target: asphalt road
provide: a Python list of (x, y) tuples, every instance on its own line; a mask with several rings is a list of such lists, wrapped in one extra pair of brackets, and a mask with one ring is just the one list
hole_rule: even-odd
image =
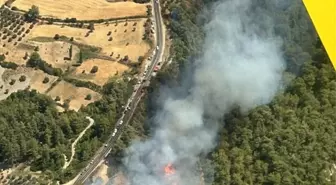
[[(162, 21), (160, 9), (160, 5), (153, 0), (153, 6), (155, 23), (156, 27), (155, 31), (156, 35), (156, 44), (155, 49), (156, 51), (150, 66), (146, 74), (145, 79), (145, 83), (143, 80), (140, 85), (137, 89), (132, 95), (130, 99), (129, 104), (130, 109), (117, 121), (116, 126), (118, 130), (114, 136), (112, 136), (112, 132), (107, 142), (107, 146), (104, 146), (98, 150), (93, 160), (89, 163), (87, 167), (81, 171), (79, 176), (74, 183), (76, 185), (84, 184), (84, 183), (93, 172), (97, 168), (99, 164), (110, 152), (116, 140), (118, 140), (122, 133), (123, 129), (128, 123), (131, 119), (138, 104), (142, 96), (143, 95), (141, 91), (144, 87), (146, 82), (150, 80), (152, 72), (159, 61), (163, 50), (163, 40)], [(120, 123), (122, 120), (124, 124), (120, 125)], [(159, 49), (156, 49), (157, 45)]]

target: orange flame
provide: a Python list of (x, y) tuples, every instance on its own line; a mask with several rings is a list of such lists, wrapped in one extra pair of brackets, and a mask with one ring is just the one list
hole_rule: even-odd
[(173, 167), (171, 163), (170, 163), (166, 166), (165, 166), (164, 170), (166, 175), (171, 175), (175, 173), (175, 169)]

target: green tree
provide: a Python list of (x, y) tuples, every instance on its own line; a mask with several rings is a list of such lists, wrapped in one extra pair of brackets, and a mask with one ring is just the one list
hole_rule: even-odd
[(6, 58), (4, 54), (1, 54), (0, 57), (0, 62), (4, 61)]
[(26, 80), (26, 76), (25, 75), (21, 75), (19, 79), (20, 82), (24, 82)]
[(87, 94), (87, 97), (86, 95), (85, 100), (91, 100), (92, 99), (92, 95), (91, 94)]
[(32, 6), (25, 15), (25, 20), (29, 22), (32, 22), (36, 20), (39, 16), (39, 8), (37, 6), (33, 5)]
[(96, 73), (98, 70), (98, 66), (93, 66), (90, 72), (91, 73)]
[(83, 54), (81, 49), (79, 52), (79, 61), (78, 62), (79, 64), (83, 63)]

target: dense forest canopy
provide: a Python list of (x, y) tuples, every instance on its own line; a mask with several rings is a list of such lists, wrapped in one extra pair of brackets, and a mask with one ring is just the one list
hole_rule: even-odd
[[(30, 164), (33, 171), (38, 170), (44, 171), (49, 170), (52, 178), (58, 179), (64, 182), (75, 175), (78, 171), (94, 154), (106, 139), (113, 127), (115, 122), (119, 117), (122, 111), (121, 106), (125, 104), (129, 95), (133, 90), (131, 85), (135, 82), (121, 81), (113, 81), (107, 84), (103, 88), (103, 99), (91, 104), (77, 112), (69, 110), (63, 113), (59, 113), (56, 107), (56, 102), (48, 96), (38, 93), (34, 90), (31, 91), (27, 90), (17, 92), (10, 95), (7, 99), (0, 102), (0, 161), (5, 163), (11, 165), (23, 162)], [(85, 116), (89, 116), (95, 120), (95, 124), (91, 127), (81, 139), (76, 148), (75, 160), (71, 164), (66, 170), (61, 170), (64, 163), (64, 158), (63, 154), (69, 157), (71, 153), (70, 147), (72, 142), (89, 123)]]
[[(336, 74), (317, 35), (309, 17), (301, 1), (254, 0), (252, 7), (274, 19), (274, 33), (283, 39), (282, 49), (287, 68), (285, 75), (286, 82), (284, 92), (280, 92), (269, 105), (260, 106), (250, 111), (247, 115), (243, 115), (238, 110), (233, 110), (230, 114), (223, 116), (222, 127), (218, 136), (218, 147), (207, 157), (201, 160), (206, 184), (236, 185), (255, 184), (265, 185), (302, 184), (312, 185), (321, 184), (335, 184), (336, 180), (336, 113)], [(214, 2), (204, 0), (205, 5), (199, 1), (188, 3), (168, 4), (171, 36), (174, 40), (172, 51), (175, 62), (158, 74), (158, 78), (154, 79), (146, 102), (141, 102), (148, 106), (148, 110), (142, 114), (138, 113), (134, 120), (133, 124), (140, 124), (136, 119), (145, 117), (152, 118), (158, 105), (156, 98), (159, 92), (158, 87), (163, 86), (178, 86), (182, 80), (181, 73), (188, 64), (192, 63), (194, 56), (198, 55), (204, 34), (200, 25), (207, 21), (207, 14), (198, 16), (199, 10)], [(153, 125), (150, 118), (144, 125), (145, 132), (148, 134)]]

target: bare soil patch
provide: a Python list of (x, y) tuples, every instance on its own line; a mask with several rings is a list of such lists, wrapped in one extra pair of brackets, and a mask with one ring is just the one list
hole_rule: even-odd
[(132, 2), (108, 2), (105, 0), (87, 0), (84, 2), (80, 0), (70, 0), (72, 1), (64, 0), (60, 0), (56, 1), (52, 0), (17, 0), (11, 5), (23, 10), (28, 10), (33, 5), (39, 6), (40, 14), (43, 16), (53, 17), (62, 19), (69, 18), (75, 18), (79, 20), (94, 20), (99, 19), (120, 18), (130, 16), (145, 16), (147, 11), (146, 4), (139, 4)]
[[(82, 65), (75, 69), (74, 76), (81, 79), (82, 80), (90, 81), (98, 85), (104, 85), (110, 78), (114, 76), (118, 76), (123, 75), (121, 74), (129, 69), (129, 67), (128, 66), (121, 64), (120, 63), (106, 60), (98, 59), (92, 59), (85, 61)], [(93, 66), (97, 66), (99, 70), (95, 73), (90, 73), (91, 70)]]
[(32, 40), (34, 38), (49, 37), (53, 37), (57, 34), (68, 37), (73, 37), (75, 42), (81, 43), (86, 45), (90, 45), (102, 48), (101, 54), (112, 57), (117, 60), (122, 58), (127, 55), (131, 61), (137, 61), (139, 56), (145, 55), (149, 50), (150, 46), (147, 42), (142, 39), (145, 31), (144, 26), (146, 19), (139, 19), (137, 20), (128, 20), (127, 23), (119, 21), (107, 24), (95, 24), (95, 30), (87, 36), (89, 30), (58, 25), (39, 25), (33, 30), (29, 36)]
[[(59, 103), (63, 104), (64, 101), (68, 99), (70, 100), (69, 107), (69, 108), (74, 110), (77, 111), (79, 110), (81, 106), (85, 106), (91, 103), (100, 99), (101, 95), (98, 93), (87, 88), (79, 87), (77, 87), (67, 82), (63, 81), (60, 81), (55, 87), (50, 90), (47, 94), (53, 98), (55, 98), (59, 96), (61, 100), (60, 99)], [(85, 100), (85, 97), (89, 94), (91, 94), (92, 98), (91, 100)]]
[(97, 173), (93, 176), (96, 177), (100, 177), (103, 182), (101, 182), (105, 185), (107, 184), (109, 180), (108, 173), (108, 167), (109, 169), (108, 165), (104, 164), (102, 164), (97, 171)]

